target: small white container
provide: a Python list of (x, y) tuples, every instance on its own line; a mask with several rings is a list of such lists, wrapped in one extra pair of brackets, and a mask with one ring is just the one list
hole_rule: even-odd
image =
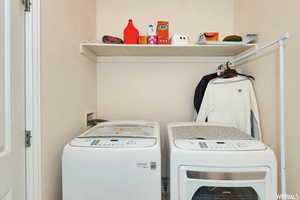
[(182, 34), (177, 33), (173, 35), (171, 39), (171, 44), (174, 45), (186, 45), (190, 44), (190, 36), (183, 34)]

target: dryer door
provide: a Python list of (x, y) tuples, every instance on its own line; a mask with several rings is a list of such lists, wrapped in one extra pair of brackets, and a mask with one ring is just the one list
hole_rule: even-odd
[(229, 200), (233, 199), (246, 200), (263, 200), (272, 199), (272, 195), (273, 195), (268, 186), (268, 173), (269, 173), (267, 168), (257, 168), (253, 169), (241, 168), (216, 168), (184, 166), (181, 166), (179, 171), (180, 175), (180, 189), (179, 193), (180, 197), (180, 200), (222, 200), (220, 199)]

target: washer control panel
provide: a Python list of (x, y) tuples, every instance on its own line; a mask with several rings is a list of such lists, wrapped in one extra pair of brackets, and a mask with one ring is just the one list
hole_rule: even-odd
[(247, 151), (260, 150), (264, 150), (268, 147), (267, 146), (260, 142), (255, 140), (224, 140), (220, 141), (214, 140), (205, 140), (185, 139), (181, 139), (179, 140), (175, 140), (175, 145), (179, 148), (189, 150), (211, 151)]
[(154, 146), (156, 143), (156, 139), (154, 138), (108, 138), (104, 137), (102, 138), (75, 138), (70, 144), (71, 146), (84, 147), (109, 148), (141, 148)]

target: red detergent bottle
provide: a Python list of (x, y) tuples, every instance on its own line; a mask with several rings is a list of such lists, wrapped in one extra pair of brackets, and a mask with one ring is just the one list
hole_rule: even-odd
[(125, 29), (124, 28), (123, 35), (124, 43), (127, 44), (138, 44), (139, 32), (135, 27), (133, 24), (133, 21), (130, 19), (129, 18), (128, 24)]

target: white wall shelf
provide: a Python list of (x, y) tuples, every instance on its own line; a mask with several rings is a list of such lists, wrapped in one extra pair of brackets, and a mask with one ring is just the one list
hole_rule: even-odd
[(231, 44), (209, 45), (199, 45), (195, 44), (182, 46), (182, 45), (135, 45), (114, 44), (92, 43), (80, 43), (80, 50), (81, 54), (85, 55), (92, 59), (96, 61), (97, 56), (187, 56), (220, 57), (231, 57), (236, 56), (246, 51), (256, 47), (256, 44)]

